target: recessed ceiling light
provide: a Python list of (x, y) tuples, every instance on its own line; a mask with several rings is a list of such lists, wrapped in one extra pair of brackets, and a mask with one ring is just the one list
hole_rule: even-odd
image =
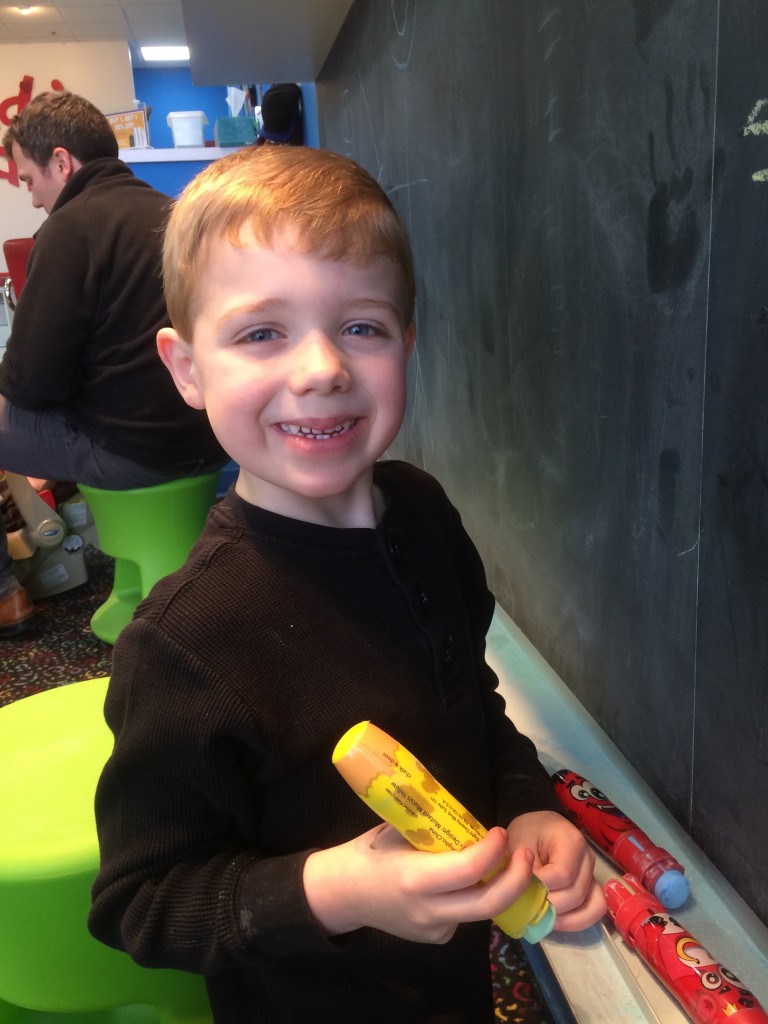
[(21, 5), (16, 8), (20, 14), (27, 15), (33, 13), (36, 9), (35, 7), (28, 5)]
[(188, 46), (140, 46), (142, 57), (147, 61), (156, 61), (189, 60), (190, 55)]

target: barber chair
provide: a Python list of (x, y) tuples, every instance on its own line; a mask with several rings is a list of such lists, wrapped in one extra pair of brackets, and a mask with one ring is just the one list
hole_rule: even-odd
[(3, 251), (9, 275), (4, 284), (4, 292), (6, 307), (9, 312), (9, 318), (15, 308), (26, 279), (26, 269), (29, 256), (34, 243), (34, 238), (7, 239), (3, 244)]

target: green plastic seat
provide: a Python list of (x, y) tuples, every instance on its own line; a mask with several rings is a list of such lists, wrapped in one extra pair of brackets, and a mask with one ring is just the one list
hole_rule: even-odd
[(136, 607), (158, 580), (180, 568), (201, 532), (208, 512), (215, 501), (220, 472), (191, 477), (149, 487), (115, 491), (78, 485), (92, 513), (101, 550), (115, 558), (114, 584), (110, 595), (91, 617), (91, 628), (96, 636), (113, 645), (124, 626), (131, 620)]
[(99, 855), (93, 807), (95, 788), (102, 767), (112, 749), (112, 736), (102, 717), (107, 678), (67, 684), (0, 707), (0, 974), (0, 1023), (19, 1024), (61, 1021), (95, 1024), (109, 1021), (136, 1024), (210, 1024), (212, 1017), (202, 977), (173, 970), (140, 968), (127, 954), (105, 947), (90, 936), (86, 922), (90, 904), (90, 889), (98, 868)]

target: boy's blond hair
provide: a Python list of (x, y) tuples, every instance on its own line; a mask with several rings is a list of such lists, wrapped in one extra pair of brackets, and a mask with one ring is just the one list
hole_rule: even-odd
[(411, 251), (407, 231), (382, 188), (363, 168), (351, 160), (330, 151), (304, 147), (266, 146), (244, 149), (214, 162), (187, 185), (172, 211), (164, 241), (163, 270), (167, 307), (171, 321), (181, 336), (191, 341), (195, 312), (195, 297), (204, 276), (211, 242), (224, 239), (238, 246), (241, 229), (248, 224), (260, 245), (272, 245), (275, 234), (288, 226), (295, 232), (291, 240), (301, 251), (332, 259), (342, 259), (360, 265), (380, 255), (393, 259), (403, 277), (403, 326), (409, 325), (414, 315), (415, 289)]

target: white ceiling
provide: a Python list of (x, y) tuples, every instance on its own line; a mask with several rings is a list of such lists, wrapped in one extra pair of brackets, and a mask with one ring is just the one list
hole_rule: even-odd
[(274, 82), (283, 81), (312, 82), (316, 80), (352, 4), (352, 0), (181, 0), (191, 53), (192, 80), (198, 85), (215, 85), (224, 82)]
[(235, 81), (315, 81), (353, 0), (40, 0), (26, 16), (15, 4), (0, 0), (0, 44), (60, 42), (128, 41), (134, 67), (146, 66), (139, 52), (140, 45), (190, 45), (192, 78), (197, 85), (214, 85)]
[(67, 0), (39, 0), (30, 14), (21, 14), (16, 5), (0, 0), (0, 43), (83, 42), (124, 40), (128, 42), (135, 66), (144, 66), (137, 47), (141, 45), (186, 44), (186, 37), (181, 0)]

